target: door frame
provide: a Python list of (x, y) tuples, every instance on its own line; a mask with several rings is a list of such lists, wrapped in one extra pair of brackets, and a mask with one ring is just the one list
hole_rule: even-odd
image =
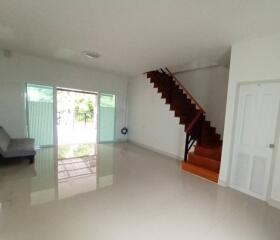
[[(235, 146), (235, 140), (237, 132), (237, 123), (239, 102), (240, 92), (241, 87), (246, 85), (263, 84), (280, 83), (280, 79), (272, 79), (270, 80), (260, 80), (250, 81), (238, 82), (236, 88), (235, 95), (234, 93), (235, 98), (234, 105), (234, 114), (232, 127), (233, 131), (230, 142), (230, 153), (229, 166), (227, 172), (227, 184), (230, 188), (237, 189), (232, 187), (231, 184), (232, 171)], [(272, 187), (273, 179), (274, 175), (273, 170), (275, 168), (277, 147), (275, 147), (272, 151), (271, 162), (269, 172), (269, 178), (265, 196), (262, 199), (253, 194), (239, 190), (238, 191), (242, 192), (243, 193), (257, 198), (261, 200), (267, 201), (271, 200)], [(277, 115), (277, 122), (275, 132), (276, 130), (275, 137), (275, 146), (279, 146), (280, 142), (280, 103)]]

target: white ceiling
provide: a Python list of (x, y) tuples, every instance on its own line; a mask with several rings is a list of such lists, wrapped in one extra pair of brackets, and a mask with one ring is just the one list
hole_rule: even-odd
[[(61, 59), (72, 62), (121, 73), (130, 76), (160, 67), (187, 64), (198, 59), (207, 59), (211, 62), (222, 62), (228, 54), (231, 45), (238, 41), (260, 37), (280, 32), (280, 0), (274, 0), (0, 0), (0, 47), (35, 55)], [(99, 59), (89, 60), (80, 53), (86, 50), (94, 50), (102, 55)]]

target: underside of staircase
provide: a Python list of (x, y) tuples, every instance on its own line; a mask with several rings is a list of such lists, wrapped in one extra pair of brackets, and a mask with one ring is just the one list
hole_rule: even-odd
[(222, 143), (220, 135), (216, 133), (216, 128), (212, 127), (210, 121), (206, 121), (206, 114), (204, 110), (200, 105), (171, 72), (167, 69), (162, 69), (148, 72), (147, 75), (151, 82), (161, 95), (164, 100), (165, 98), (166, 104), (170, 104), (170, 110), (174, 111), (176, 117), (180, 118), (180, 124), (184, 125), (186, 134), (185, 158), (181, 165), (182, 170), (189, 172), (214, 182), (218, 182), (220, 167)]

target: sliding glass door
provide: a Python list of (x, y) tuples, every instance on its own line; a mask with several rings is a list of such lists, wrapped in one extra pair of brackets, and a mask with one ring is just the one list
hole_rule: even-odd
[[(50, 86), (41, 85), (33, 84), (27, 84), (27, 116), (28, 132), (28, 136), (35, 139), (35, 145), (41, 147), (52, 146), (55, 144), (54, 139), (54, 109), (55, 105), (54, 100), (54, 88)], [(108, 94), (101, 93), (99, 96), (99, 142), (115, 142), (115, 130), (116, 108), (116, 96), (112, 94)]]
[(30, 138), (35, 138), (35, 146), (50, 146), (54, 145), (54, 114), (54, 91), (53, 87), (49, 86), (31, 84), (27, 84), (27, 110), (28, 134)]
[(105, 94), (101, 93), (99, 97), (99, 141), (102, 142), (111, 142), (115, 141), (115, 111), (116, 99), (115, 95), (111, 94)]

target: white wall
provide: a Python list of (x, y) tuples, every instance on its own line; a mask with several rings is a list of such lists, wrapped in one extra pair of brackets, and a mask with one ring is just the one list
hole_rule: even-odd
[(92, 91), (117, 94), (116, 135), (117, 140), (124, 140), (127, 138), (120, 134), (120, 129), (125, 125), (126, 119), (126, 108), (127, 78), (125, 77), (105, 72), (97, 71), (87, 68), (81, 67), (75, 65), (63, 63), (59, 61), (50, 60), (21, 54), (13, 54), (12, 58), (7, 58), (0, 54), (0, 125), (4, 126), (11, 135), (13, 137), (22, 137), (26, 136), (26, 124), (24, 98), (25, 83), (35, 83), (70, 88)]
[[(233, 140), (232, 140), (234, 132), (234, 121), (236, 113), (235, 109), (237, 98), (237, 89), (239, 83), (261, 81), (280, 80), (280, 35), (279, 35), (269, 37), (245, 42), (237, 44), (232, 47), (229, 80), (225, 125), (222, 159), (222, 163), (220, 175), (220, 182), (223, 184), (227, 184), (230, 170), (231, 157), (232, 153)], [(270, 196), (273, 202), (277, 200), (280, 207), (280, 145), (279, 134), (278, 134), (275, 151), (275, 165), (273, 171), (272, 190)]]
[(166, 153), (167, 154), (178, 158), (183, 159), (184, 155), (185, 139), (185, 134), (183, 125), (179, 125), (179, 118), (175, 118), (173, 111), (170, 111), (170, 106), (166, 104), (164, 99), (161, 99), (161, 95), (156, 90), (144, 74), (129, 81), (128, 86), (128, 112), (129, 140), (145, 146), (157, 151)]
[(211, 125), (217, 129), (217, 132), (223, 136), (224, 123), (225, 115), (227, 92), (228, 82), (229, 69), (222, 66), (215, 66), (217, 67), (212, 67), (195, 70), (191, 71), (187, 71), (176, 74), (177, 78), (199, 103), (203, 107), (206, 112), (206, 118), (211, 121)]

